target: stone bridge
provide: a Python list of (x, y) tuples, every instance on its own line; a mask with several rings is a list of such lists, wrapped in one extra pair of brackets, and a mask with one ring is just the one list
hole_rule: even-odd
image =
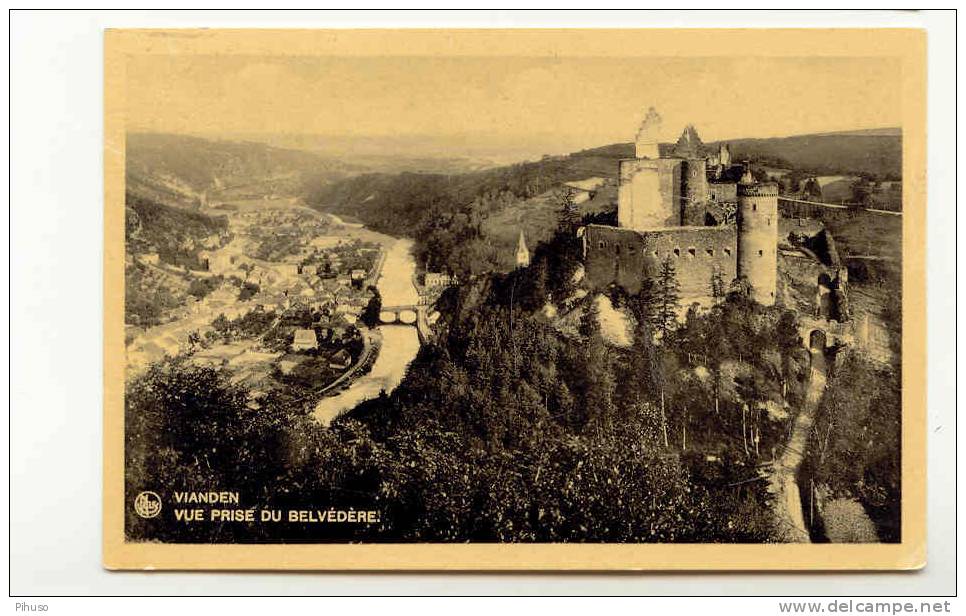
[(379, 317), (381, 322), (385, 324), (401, 323), (415, 326), (418, 318), (418, 313), (425, 310), (427, 306), (413, 305), (396, 305), (394, 306), (385, 306), (381, 307)]
[(419, 304), (417, 305), (398, 305), (382, 307), (379, 315), (380, 321), (384, 324), (399, 324), (416, 326), (422, 344), (431, 339), (433, 334), (431, 326), (439, 318), (440, 314), (432, 305)]

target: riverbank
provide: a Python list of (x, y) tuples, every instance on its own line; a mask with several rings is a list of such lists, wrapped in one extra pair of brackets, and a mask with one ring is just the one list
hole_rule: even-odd
[[(336, 395), (320, 398), (312, 414), (322, 425), (329, 425), (335, 418), (366, 400), (377, 397), (383, 392), (390, 393), (404, 378), (409, 365), (419, 352), (420, 344), (417, 327), (403, 325), (381, 325), (377, 329), (383, 340), (371, 369)], [(413, 240), (392, 238), (363, 228), (351, 228), (352, 233), (363, 235), (371, 241), (375, 237), (382, 244), (385, 256), (376, 286), (384, 305), (410, 305), (418, 303), (419, 295), (413, 283), (416, 270), (416, 263), (412, 253)]]

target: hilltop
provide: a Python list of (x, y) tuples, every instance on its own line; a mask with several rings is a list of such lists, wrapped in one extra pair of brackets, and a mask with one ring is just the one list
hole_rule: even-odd
[(873, 129), (875, 130), (806, 135), (778, 138), (754, 139), (738, 139), (728, 141), (735, 159), (747, 159), (774, 167), (792, 168), (816, 175), (849, 175), (868, 174), (883, 180), (901, 180), (902, 166), (902, 138), (898, 129)]

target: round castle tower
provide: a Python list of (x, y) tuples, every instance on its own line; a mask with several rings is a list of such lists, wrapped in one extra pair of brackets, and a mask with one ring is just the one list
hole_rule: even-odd
[(706, 164), (705, 159), (686, 159), (682, 175), (683, 191), (681, 209), (681, 226), (703, 226), (705, 222), (706, 207), (709, 193)]
[(774, 183), (746, 183), (746, 177), (737, 187), (738, 202), (737, 219), (737, 274), (739, 279), (744, 278), (751, 286), (751, 297), (760, 304), (768, 306), (774, 305), (776, 299), (777, 269), (778, 211), (777, 205), (778, 187)]

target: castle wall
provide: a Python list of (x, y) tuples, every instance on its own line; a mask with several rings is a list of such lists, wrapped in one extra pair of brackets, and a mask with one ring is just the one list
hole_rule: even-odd
[(718, 268), (726, 288), (736, 276), (736, 235), (734, 227), (675, 227), (642, 231), (590, 224), (585, 230), (585, 279), (593, 288), (602, 289), (615, 282), (633, 294), (639, 292), (644, 277), (656, 278), (664, 260), (669, 257), (674, 266), (679, 284), (682, 306), (695, 302), (706, 305), (710, 303), (712, 273)]
[(737, 184), (733, 183), (710, 183), (708, 186), (709, 199), (713, 202), (722, 203), (737, 203)]
[(680, 224), (681, 180), (681, 159), (626, 159), (619, 162), (618, 223), (620, 227), (639, 230)]
[(763, 305), (772, 305), (776, 302), (777, 280), (777, 245), (779, 221), (777, 207), (777, 186), (773, 184), (741, 184), (738, 190), (738, 209), (737, 216), (738, 238), (738, 261), (737, 271), (739, 276), (747, 279), (752, 288), (752, 299)]

